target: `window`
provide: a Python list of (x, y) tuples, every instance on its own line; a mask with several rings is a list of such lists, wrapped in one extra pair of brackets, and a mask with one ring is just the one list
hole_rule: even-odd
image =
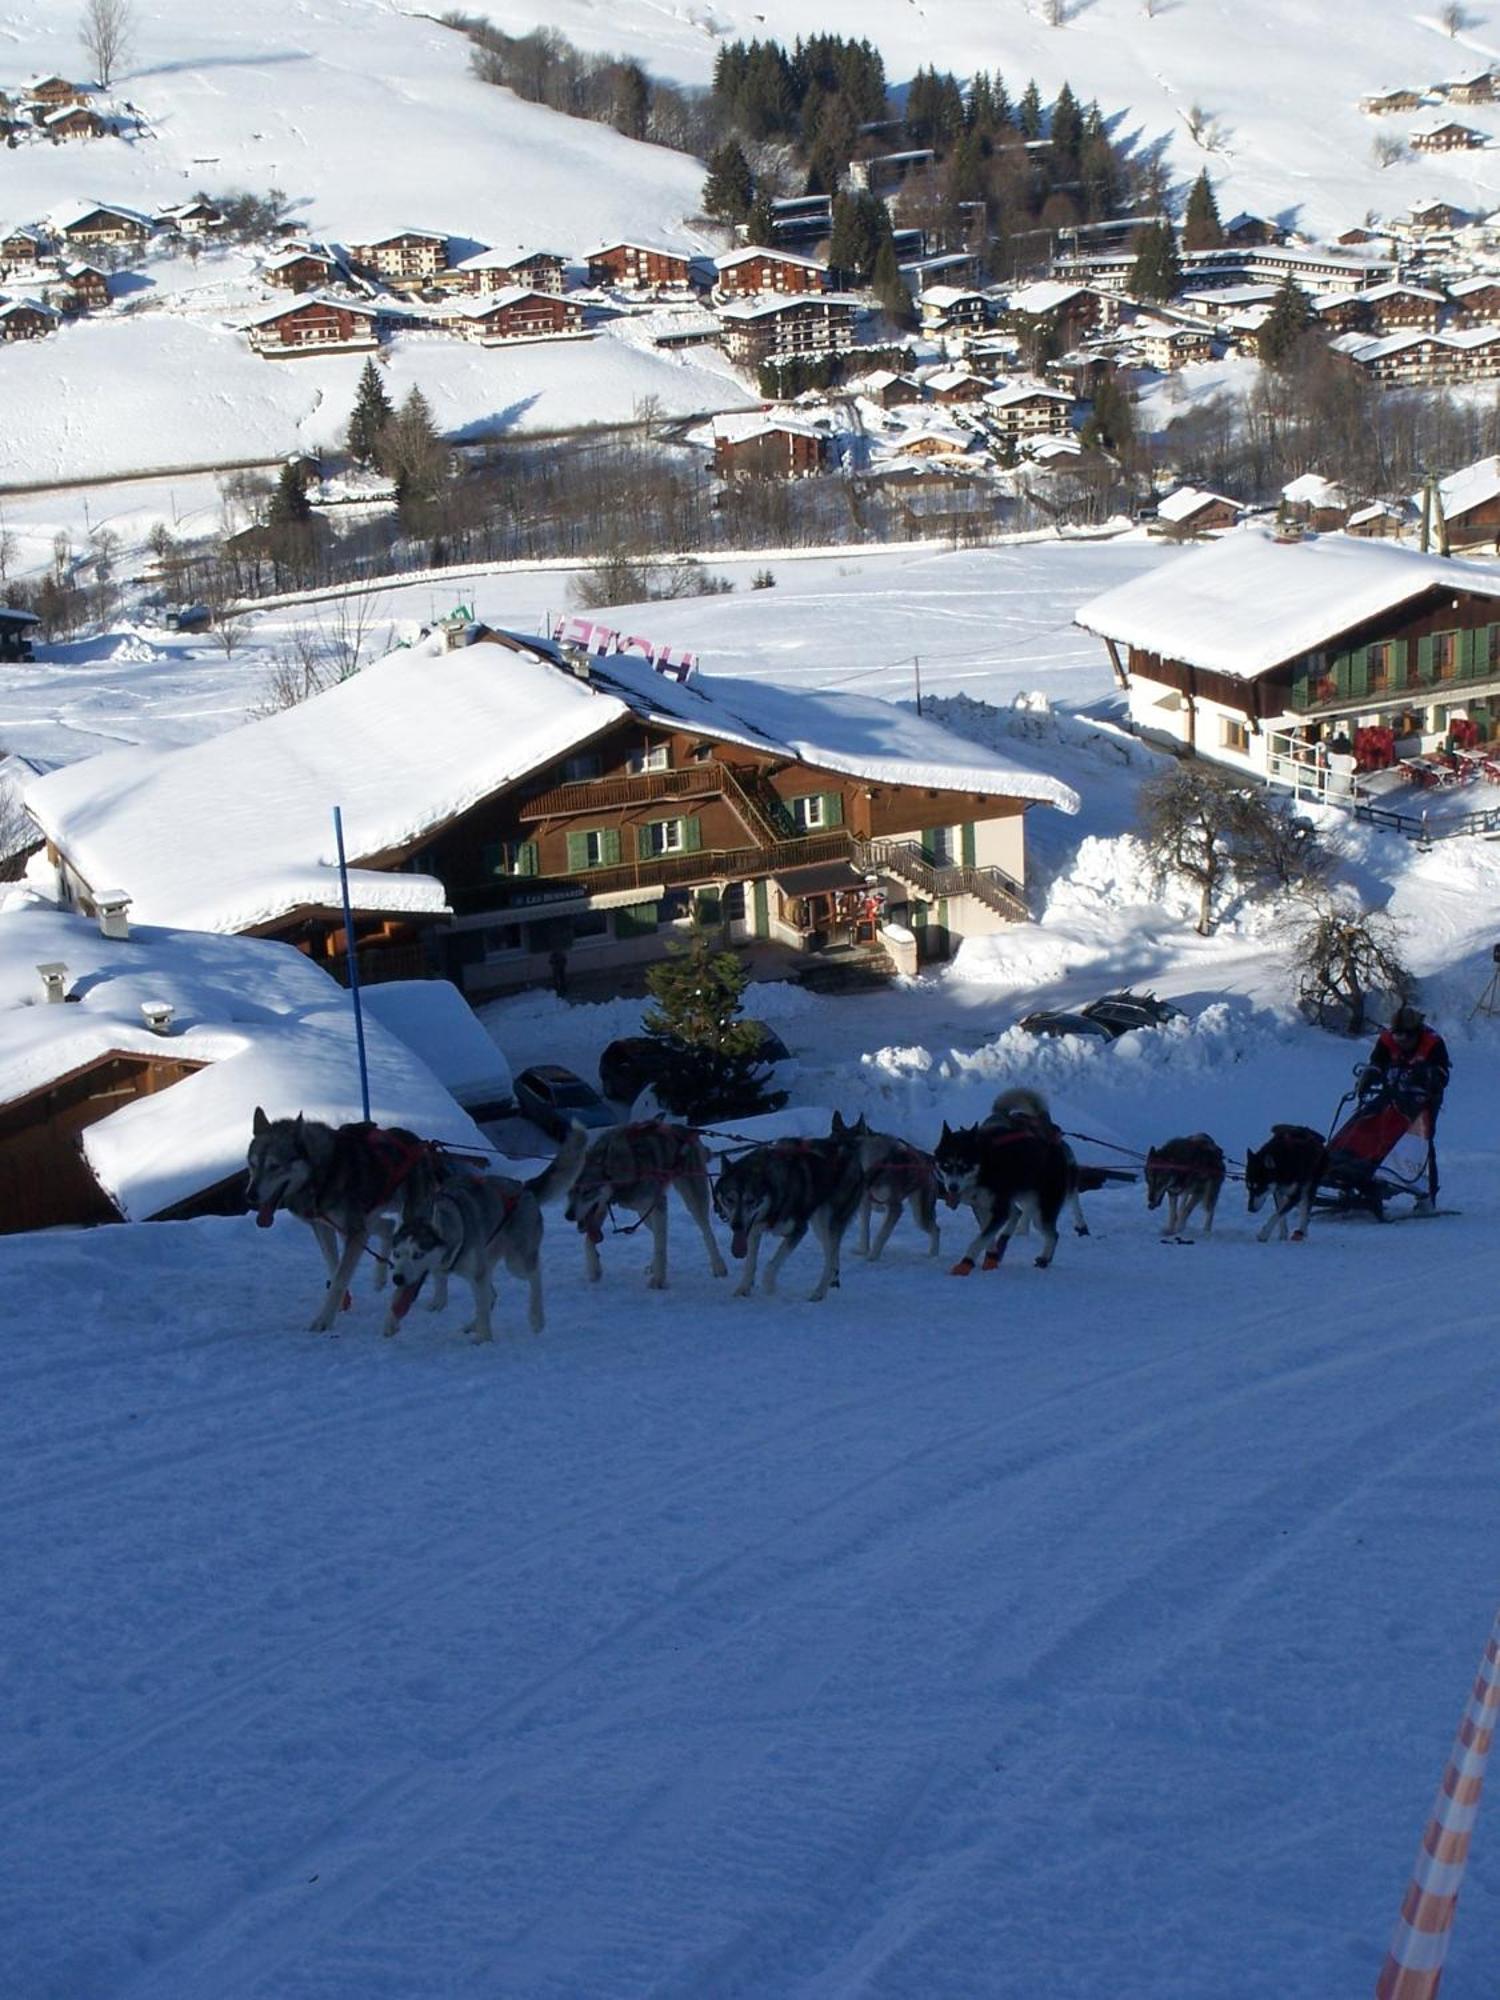
[(488, 877), (501, 876), (535, 876), (539, 871), (539, 857), (537, 844), (533, 841), (497, 841), (485, 844), (481, 851), (482, 872)]
[(575, 873), (587, 869), (612, 866), (618, 863), (621, 857), (620, 831), (616, 828), (599, 828), (567, 833), (568, 870)]
[(566, 758), (562, 766), (562, 782), (569, 783), (584, 782), (600, 777), (602, 766), (598, 752), (582, 752)]
[(1439, 681), (1454, 678), (1457, 662), (1457, 634), (1453, 632), (1433, 634), (1432, 645), (1432, 676)]
[(1366, 692), (1371, 693), (1380, 693), (1390, 687), (1394, 645), (1390, 641), (1370, 645), (1367, 650), (1366, 667)]
[(680, 819), (651, 822), (640, 829), (640, 851), (642, 858), (684, 851), (684, 824)]
[(793, 822), (798, 832), (821, 830), (840, 826), (843, 822), (843, 798), (840, 792), (803, 795), (790, 801)]
[(627, 768), (632, 775), (641, 775), (649, 772), (662, 771), (670, 769), (670, 746), (666, 744), (645, 745), (629, 758)]
[(1491, 625), (1486, 630), (1484, 640), (1476, 655), (1483, 661), (1486, 670), (1492, 674), (1500, 671), (1500, 625)]
[(1230, 717), (1222, 717), (1220, 721), (1220, 739), (1221, 747), (1239, 754), (1247, 754), (1249, 747), (1249, 734), (1247, 724)]

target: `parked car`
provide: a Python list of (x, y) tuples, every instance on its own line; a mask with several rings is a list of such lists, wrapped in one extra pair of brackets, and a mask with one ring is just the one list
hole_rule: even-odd
[[(642, 1035), (617, 1039), (606, 1047), (599, 1061), (600, 1086), (606, 1097), (625, 1104), (633, 1103), (643, 1090), (655, 1085), (671, 1066), (677, 1045), (672, 1040)], [(779, 1036), (764, 1022), (746, 1023), (759, 1026), (763, 1034), (757, 1055), (762, 1062), (773, 1064), (789, 1059), (789, 1051)]]
[(1182, 1009), (1151, 994), (1127, 991), (1103, 996), (1077, 1010), (1042, 1010), (1023, 1017), (1018, 1026), (1030, 1032), (1056, 1036), (1075, 1035), (1113, 1040), (1134, 1029), (1161, 1026), (1182, 1016)]
[(546, 1132), (559, 1138), (565, 1136), (572, 1121), (591, 1129), (605, 1128), (617, 1122), (613, 1113), (592, 1086), (566, 1068), (555, 1065), (537, 1065), (522, 1071), (514, 1079), (514, 1093), (518, 1109)]

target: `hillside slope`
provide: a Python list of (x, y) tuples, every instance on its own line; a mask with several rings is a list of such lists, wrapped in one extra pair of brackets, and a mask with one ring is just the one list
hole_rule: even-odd
[[(706, 81), (720, 40), (771, 35), (787, 43), (816, 29), (869, 37), (882, 50), (893, 85), (930, 63), (965, 76), (978, 67), (999, 70), (1016, 96), (1031, 75), (1049, 98), (1066, 78), (1081, 98), (1094, 97), (1144, 148), (1164, 139), (1171, 166), (1186, 181), (1206, 165), (1219, 183), (1225, 216), (1241, 208), (1277, 215), (1305, 230), (1333, 232), (1361, 221), (1369, 207), (1396, 214), (1428, 194), (1486, 210), (1500, 201), (1500, 151), (1377, 168), (1372, 151), (1375, 134), (1402, 134), (1442, 113), (1374, 120), (1357, 110), (1362, 94), (1402, 85), (1420, 87), (1474, 70), (1500, 54), (1500, 25), (1492, 20), (1454, 41), (1438, 26), (1438, 7), (1426, 12), (1404, 0), (1365, 0), (1357, 7), (1308, 6), (1305, 0), (1169, 0), (1148, 18), (1140, 0), (1068, 0), (1066, 25), (1049, 29), (1037, 0), (906, 0), (876, 10), (856, 0), (823, 0), (811, 10), (791, 0), (676, 0), (617, 0), (605, 10), (590, 0), (555, 0), (546, 22), (586, 46), (629, 52), (664, 76)], [(538, 25), (534, 0), (486, 0), (481, 10), (512, 33)], [(1222, 130), (1222, 145), (1207, 153), (1190, 138), (1185, 117), (1196, 104), (1211, 114)], [(1500, 138), (1500, 107), (1459, 111), (1461, 120)]]

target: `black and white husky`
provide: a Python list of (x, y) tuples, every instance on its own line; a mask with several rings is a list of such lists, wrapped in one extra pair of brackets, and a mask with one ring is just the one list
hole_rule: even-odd
[(528, 1321), (534, 1335), (545, 1326), (540, 1263), (544, 1204), (569, 1189), (587, 1147), (586, 1131), (575, 1123), (555, 1160), (540, 1174), (527, 1181), (480, 1172), (456, 1172), (429, 1186), (426, 1199), (415, 1204), (397, 1229), (391, 1249), (391, 1279), (396, 1291), (382, 1332), (393, 1336), (426, 1281), (461, 1277), (470, 1284), (474, 1302), (473, 1334), (476, 1342), (490, 1341), (495, 1271), (500, 1265), (529, 1288)]
[(707, 1155), (699, 1137), (689, 1126), (652, 1119), (612, 1129), (597, 1136), (589, 1146), (570, 1192), (565, 1216), (583, 1234), (587, 1277), (597, 1282), (602, 1270), (598, 1247), (613, 1206), (633, 1211), (650, 1231), (652, 1242), (649, 1288), (665, 1289), (667, 1277), (668, 1194), (674, 1188), (702, 1237), (713, 1276), (727, 1276), (727, 1268), (712, 1232)]
[(1208, 1134), (1199, 1133), (1173, 1139), (1152, 1150), (1145, 1162), (1145, 1182), (1148, 1211), (1155, 1211), (1166, 1200), (1167, 1214), (1163, 1227), (1163, 1240), (1179, 1237), (1193, 1213), (1201, 1208), (1203, 1216), (1202, 1236), (1209, 1237), (1226, 1173), (1225, 1155)]
[[(260, 1227), (270, 1227), (278, 1210), (293, 1215), (310, 1227), (326, 1262), (328, 1277), (323, 1301), (310, 1326), (313, 1331), (328, 1331), (341, 1305), (347, 1304), (354, 1271), (372, 1236), (389, 1246), (393, 1215), (404, 1214), (413, 1198), (424, 1193), (441, 1157), (437, 1150), (407, 1130), (356, 1123), (337, 1127), (303, 1117), (270, 1119), (257, 1107), (247, 1157), (247, 1197)], [(385, 1280), (385, 1262), (377, 1261), (375, 1288), (380, 1290)]]
[(1076, 1234), (1086, 1236), (1090, 1234), (1078, 1195), (1082, 1187), (1097, 1188), (1100, 1179), (1085, 1180), (1072, 1149), (1053, 1120), (1045, 1098), (1038, 1092), (1027, 1087), (1014, 1087), (999, 1094), (981, 1128), (987, 1131), (1030, 1131), (1053, 1140), (1060, 1146), (1067, 1162), (1067, 1189), (1065, 1201)]
[(1258, 1241), (1268, 1241), (1274, 1232), (1282, 1241), (1288, 1237), (1288, 1219), (1295, 1211), (1299, 1219), (1291, 1232), (1291, 1241), (1305, 1239), (1313, 1203), (1326, 1172), (1327, 1156), (1324, 1138), (1314, 1129), (1299, 1125), (1274, 1124), (1270, 1141), (1246, 1155), (1245, 1180), (1250, 1213), (1258, 1212), (1269, 1193), (1273, 1198), (1273, 1212), (1258, 1232)]
[(725, 1164), (714, 1187), (715, 1210), (731, 1232), (731, 1254), (745, 1261), (735, 1296), (743, 1297), (753, 1290), (761, 1242), (769, 1234), (780, 1239), (765, 1271), (761, 1289), (772, 1294), (785, 1259), (811, 1228), (823, 1251), (823, 1268), (810, 1300), (817, 1301), (838, 1285), (841, 1243), (864, 1192), (859, 1140), (849, 1131), (822, 1139), (787, 1138), (756, 1145)]
[(976, 1126), (954, 1130), (945, 1123), (934, 1158), (938, 1188), (951, 1207), (965, 1202), (975, 1214), (979, 1230), (953, 1271), (953, 1275), (969, 1276), (981, 1254), (986, 1271), (998, 1267), (1011, 1236), (1028, 1224), (1036, 1225), (1043, 1242), (1035, 1263), (1045, 1269), (1053, 1259), (1058, 1239), (1057, 1221), (1068, 1192), (1068, 1162), (1063, 1142), (1032, 1130)]
[[(910, 1210), (914, 1223), (928, 1237), (929, 1254), (936, 1255), (941, 1247), (937, 1215), (937, 1192), (932, 1155), (897, 1136), (871, 1131), (863, 1113), (851, 1125), (835, 1110), (830, 1137), (858, 1140), (863, 1181), (858, 1250), (872, 1262), (878, 1261), (903, 1213)], [(882, 1210), (882, 1221), (872, 1243), (872, 1217), (874, 1209)]]

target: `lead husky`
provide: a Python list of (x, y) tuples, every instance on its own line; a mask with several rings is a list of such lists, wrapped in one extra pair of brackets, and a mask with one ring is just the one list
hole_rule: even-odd
[(598, 1247), (612, 1206), (632, 1210), (650, 1230), (652, 1241), (649, 1289), (665, 1289), (667, 1274), (668, 1194), (674, 1186), (704, 1242), (713, 1276), (722, 1277), (728, 1273), (711, 1228), (707, 1155), (697, 1134), (690, 1127), (661, 1120), (646, 1120), (604, 1132), (590, 1144), (569, 1195), (565, 1218), (576, 1225), (584, 1239), (586, 1273), (591, 1282), (599, 1280), (602, 1270)]
[(1192, 1213), (1201, 1206), (1203, 1213), (1202, 1237), (1209, 1237), (1226, 1173), (1225, 1155), (1208, 1134), (1199, 1133), (1171, 1140), (1151, 1151), (1144, 1166), (1148, 1211), (1154, 1211), (1166, 1200), (1167, 1214), (1163, 1229), (1163, 1241), (1180, 1237)]
[(502, 1261), (512, 1276), (526, 1281), (529, 1291), (529, 1324), (534, 1335), (544, 1330), (544, 1315), (540, 1265), (544, 1204), (570, 1187), (587, 1147), (587, 1133), (575, 1123), (556, 1158), (542, 1173), (525, 1182), (501, 1175), (460, 1172), (430, 1184), (426, 1199), (411, 1211), (398, 1229), (391, 1249), (391, 1278), (396, 1289), (382, 1332), (394, 1336), (427, 1277), (444, 1281), (453, 1274), (468, 1280), (474, 1297), (473, 1335), (477, 1343), (490, 1341), (495, 1269)]
[[(391, 1209), (402, 1212), (438, 1170), (439, 1152), (407, 1130), (356, 1123), (336, 1127), (303, 1117), (271, 1119), (257, 1106), (247, 1160), (247, 1197), (261, 1227), (270, 1227), (278, 1210), (284, 1210), (310, 1226), (327, 1265), (328, 1277), (323, 1303), (310, 1325), (313, 1331), (329, 1331), (372, 1233), (389, 1242)], [(375, 1289), (384, 1285), (385, 1264), (377, 1262)]]
[(1288, 1235), (1287, 1220), (1292, 1211), (1300, 1210), (1300, 1219), (1291, 1233), (1291, 1241), (1301, 1241), (1305, 1237), (1315, 1196), (1326, 1171), (1326, 1145), (1321, 1135), (1310, 1127), (1277, 1123), (1267, 1144), (1246, 1154), (1245, 1180), (1250, 1213), (1259, 1211), (1268, 1193), (1274, 1195), (1273, 1212), (1258, 1232), (1258, 1241), (1268, 1241), (1274, 1231), (1284, 1241)]
[(823, 1250), (823, 1270), (809, 1299), (819, 1301), (838, 1283), (841, 1242), (862, 1196), (864, 1184), (859, 1141), (848, 1132), (823, 1139), (789, 1138), (758, 1144), (723, 1166), (713, 1192), (716, 1211), (731, 1231), (731, 1253), (745, 1262), (734, 1296), (743, 1297), (753, 1290), (761, 1241), (769, 1233), (781, 1239), (767, 1267), (761, 1289), (773, 1294), (782, 1264), (811, 1227)]
[(978, 1232), (951, 1274), (969, 1276), (982, 1252), (986, 1271), (999, 1266), (1010, 1238), (1029, 1223), (1037, 1224), (1043, 1247), (1034, 1262), (1043, 1269), (1052, 1261), (1058, 1240), (1057, 1221), (1068, 1191), (1067, 1151), (1061, 1142), (1033, 1130), (976, 1126), (953, 1131), (945, 1121), (934, 1158), (938, 1187), (951, 1207), (967, 1202), (979, 1222)]
[[(898, 1136), (871, 1131), (863, 1113), (850, 1125), (835, 1110), (830, 1137), (858, 1140), (864, 1187), (860, 1204), (860, 1252), (872, 1262), (878, 1261), (904, 1211), (909, 1207), (914, 1221), (928, 1238), (930, 1255), (940, 1250), (940, 1234), (937, 1222), (937, 1192), (932, 1156)], [(872, 1210), (882, 1209), (883, 1218), (872, 1248), (871, 1235)]]

